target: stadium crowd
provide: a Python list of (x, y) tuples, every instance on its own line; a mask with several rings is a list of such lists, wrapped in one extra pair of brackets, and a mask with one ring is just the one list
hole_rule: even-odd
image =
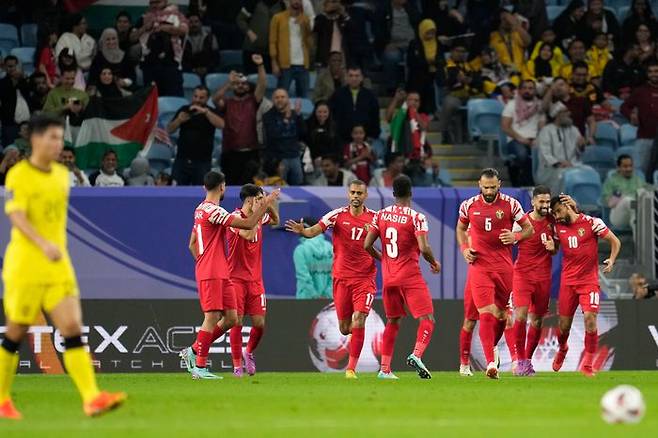
[[(587, 165), (582, 155), (600, 146), (601, 125), (610, 125), (618, 138), (619, 126), (633, 126), (634, 164), (651, 182), (658, 158), (655, 145), (658, 102), (658, 25), (649, 0), (633, 0), (627, 9), (603, 0), (574, 0), (557, 7), (558, 1), (432, 0), (281, 0), (223, 1), (191, 0), (186, 8), (161, 0), (150, 0), (143, 15), (136, 17), (123, 10), (116, 17), (114, 27), (90, 31), (84, 13), (67, 13), (63, 0), (43, 0), (33, 9), (12, 0), (0, 19), (17, 29), (36, 23), (31, 59), (14, 47), (0, 48), (4, 78), (0, 79), (1, 181), (9, 168), (31, 152), (23, 129), (32, 112), (44, 111), (67, 117), (73, 142), (91, 101), (125, 99), (144, 85), (156, 84), (160, 96), (187, 96), (188, 102), (161, 122), (154, 142), (171, 146), (171, 164), (165, 169), (150, 168), (148, 151), (125, 169), (117, 169), (116, 155), (108, 150), (99, 169), (77, 169), (74, 148), (68, 148), (61, 161), (70, 167), (73, 185), (200, 184), (205, 173), (213, 167), (221, 168), (230, 184), (303, 185), (345, 186), (356, 177), (374, 186), (390, 186), (396, 175), (406, 173), (416, 186), (444, 186), (447, 180), (427, 136), (433, 130), (443, 143), (463, 143), (466, 105), (473, 99), (487, 98), (501, 102), (501, 156), (509, 166), (512, 185), (521, 187), (543, 182), (558, 190), (564, 169)], [(613, 174), (611, 180), (638, 175), (632, 171)], [(209, 79), (223, 72), (221, 84)], [(380, 109), (380, 97), (391, 103)], [(238, 52), (240, 59), (222, 59)]]

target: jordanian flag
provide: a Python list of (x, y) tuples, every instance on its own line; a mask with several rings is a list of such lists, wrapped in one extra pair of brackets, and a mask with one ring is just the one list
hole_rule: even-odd
[(158, 118), (158, 95), (156, 87), (152, 86), (141, 90), (130, 96), (111, 99), (92, 99), (85, 110), (84, 119), (76, 140), (76, 160), (79, 168), (84, 169), (99, 168), (103, 154), (110, 149), (114, 150), (117, 154), (120, 168), (128, 167), (139, 152), (150, 144), (152, 133)]

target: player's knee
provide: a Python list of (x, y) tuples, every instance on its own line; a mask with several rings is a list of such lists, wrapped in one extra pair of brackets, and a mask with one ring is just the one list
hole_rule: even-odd
[(571, 327), (571, 320), (567, 319), (560, 318), (559, 322), (558, 324), (561, 331), (564, 332), (570, 331)]
[(584, 316), (584, 320), (585, 326), (586, 331), (591, 332), (597, 330), (597, 321), (596, 314), (588, 313), (587, 312)]
[(254, 318), (252, 322), (252, 326), (256, 328), (263, 329), (265, 326), (265, 319), (263, 318)]
[(352, 327), (359, 328), (364, 328), (366, 323), (367, 315), (363, 313), (357, 312), (353, 314), (352, 321)]
[(80, 324), (76, 321), (71, 321), (65, 323), (58, 327), (57, 327), (60, 333), (65, 339), (68, 338), (79, 337), (82, 333)]
[(434, 318), (432, 314), (427, 314), (429, 315), (424, 315), (418, 318), (418, 322), (419, 321), (427, 320), (433, 323), (435, 322)]
[(225, 324), (227, 329), (235, 326), (238, 325), (239, 319), (236, 314), (226, 314), (228, 315), (224, 315), (223, 319), (225, 320), (224, 324)]
[(527, 309), (523, 308), (517, 308), (515, 312), (515, 318), (517, 321), (526, 322), (528, 318), (528, 314)]

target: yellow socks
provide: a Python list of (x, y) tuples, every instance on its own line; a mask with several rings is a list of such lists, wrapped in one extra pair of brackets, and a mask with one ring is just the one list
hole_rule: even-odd
[(99, 394), (94, 371), (89, 353), (84, 349), (84, 345), (79, 347), (71, 348), (66, 350), (63, 355), (64, 360), (64, 364), (68, 373), (75, 384), (82, 398), (84, 403), (90, 402)]
[(0, 404), (10, 398), (10, 391), (12, 383), (14, 379), (19, 358), (17, 353), (11, 353), (4, 348), (0, 347)]

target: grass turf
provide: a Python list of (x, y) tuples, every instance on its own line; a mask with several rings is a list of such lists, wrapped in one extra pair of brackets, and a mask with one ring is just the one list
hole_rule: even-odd
[[(77, 393), (66, 376), (18, 375), (13, 388), (14, 401), (25, 417), (21, 422), (0, 421), (0, 437), (60, 436), (74, 437), (133, 436), (201, 436), (238, 434), (245, 436), (335, 436), (339, 433), (373, 437), (388, 436), (514, 436), (549, 437), (582, 436), (658, 436), (658, 372), (604, 372), (589, 380), (576, 373), (539, 374), (533, 378), (515, 378), (504, 372), (499, 381), (489, 381), (481, 372), (471, 378), (462, 378), (456, 373), (435, 373), (432, 380), (421, 380), (413, 373), (401, 372), (399, 381), (379, 381), (374, 373), (361, 373), (357, 381), (346, 381), (342, 374), (296, 373), (264, 373), (238, 380), (226, 374), (224, 380), (194, 381), (186, 374), (108, 374), (100, 376), (101, 387), (110, 390), (125, 390), (130, 395), (127, 404), (117, 411), (96, 419), (87, 419), (82, 414)], [(647, 414), (640, 425), (607, 425), (600, 418), (599, 400), (605, 391), (621, 383), (635, 385), (643, 392), (647, 405)]]

